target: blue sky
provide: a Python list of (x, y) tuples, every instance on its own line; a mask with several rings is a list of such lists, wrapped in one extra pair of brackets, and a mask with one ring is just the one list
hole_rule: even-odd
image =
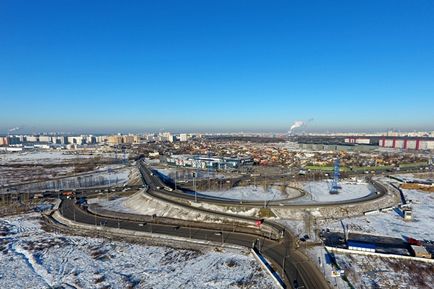
[(189, 131), (285, 131), (294, 120), (314, 119), (309, 125), (312, 130), (434, 129), (434, 2), (430, 0), (412, 1), (191, 1), (40, 1), (0, 0), (0, 133), (11, 127), (21, 126), (29, 130), (104, 131), (180, 130)]

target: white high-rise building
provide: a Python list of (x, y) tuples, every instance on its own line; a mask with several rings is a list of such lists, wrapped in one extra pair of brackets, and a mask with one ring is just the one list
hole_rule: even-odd
[(181, 142), (185, 142), (188, 141), (189, 137), (189, 135), (184, 133), (182, 134), (180, 134), (180, 140)]

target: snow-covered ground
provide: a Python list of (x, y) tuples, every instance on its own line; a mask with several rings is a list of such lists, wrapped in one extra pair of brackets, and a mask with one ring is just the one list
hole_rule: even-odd
[(329, 202), (346, 200), (355, 199), (367, 196), (372, 192), (370, 187), (368, 184), (364, 183), (344, 182), (340, 183), (342, 189), (340, 189), (338, 194), (331, 194), (329, 193), (331, 186), (331, 181), (317, 181), (313, 182), (308, 182), (304, 184), (303, 189), (311, 194), (302, 201), (308, 201)]
[[(401, 238), (404, 236), (410, 236), (414, 238), (434, 240), (434, 194), (427, 193), (415, 190), (403, 190), (406, 199), (412, 201), (412, 207), (413, 221), (406, 221), (395, 211), (384, 212), (360, 217), (348, 218), (343, 220), (343, 224), (348, 224), (349, 230), (355, 232), (362, 232)], [(342, 224), (338, 221), (334, 221), (323, 225), (333, 230), (342, 230)]]
[(96, 238), (82, 237), (45, 232), (41, 228), (37, 214), (29, 214), (19, 216), (0, 219), (0, 288), (121, 288), (213, 288), (217, 289), (230, 288), (276, 288), (273, 282), (249, 253), (227, 249), (221, 250), (182, 250), (165, 247), (147, 246)]
[[(109, 169), (113, 172), (111, 177), (115, 182), (117, 177), (113, 177), (116, 173), (116, 169), (125, 166), (121, 164), (99, 165), (94, 169), (85, 167), (89, 160), (98, 156), (87, 155), (71, 154), (65, 151), (29, 151), (18, 153), (0, 153), (0, 184), (6, 185), (17, 184), (24, 182), (28, 182), (44, 180), (52, 178), (64, 177), (68, 175), (72, 175), (76, 169), (81, 167), (85, 168), (84, 173), (88, 170), (92, 170), (95, 172), (107, 173)], [(118, 179), (125, 179), (125, 174), (121, 173)], [(95, 161), (101, 160), (100, 155)], [(38, 166), (36, 170), (34, 164)]]
[(219, 197), (232, 199), (245, 200), (274, 200), (292, 198), (300, 195), (299, 191), (295, 189), (287, 187), (283, 187), (279, 185), (272, 185), (265, 187), (261, 185), (252, 185), (248, 186), (241, 186), (232, 188), (228, 190), (218, 191), (210, 191), (200, 192), (201, 194)]
[[(89, 204), (97, 203), (101, 208), (108, 210), (134, 214), (149, 215), (155, 214), (161, 217), (175, 218), (185, 220), (192, 220), (212, 222), (221, 222), (229, 218), (211, 217), (207, 214), (195, 210), (191, 210), (163, 202), (154, 198), (144, 195), (141, 191), (129, 197), (125, 197), (114, 200), (107, 200), (103, 195), (101, 198), (89, 199)], [(229, 208), (220, 206), (202, 203), (190, 203), (194, 206), (200, 207), (212, 210), (249, 216), (256, 216), (259, 210), (255, 208), (244, 210), (233, 211)]]
[(121, 198), (107, 200), (106, 195), (98, 198), (94, 198), (88, 199), (88, 204), (97, 204), (101, 207), (107, 210), (118, 212), (129, 213), (139, 214), (142, 212), (141, 211), (137, 209), (129, 208), (126, 203), (127, 200), (128, 202), (129, 197), (119, 197)]
[[(372, 256), (366, 256), (354, 254), (334, 254), (337, 264), (354, 288), (361, 289), (393, 288), (400, 289), (430, 289), (434, 288), (434, 276), (433, 272), (434, 268), (432, 264), (405, 260), (383, 258)], [(337, 288), (343, 289), (350, 288), (348, 284), (340, 277), (333, 277), (332, 271), (338, 272), (339, 270), (331, 266), (331, 263), (326, 262), (325, 251), (322, 247), (316, 247), (308, 250), (309, 255), (313, 260), (317, 260), (320, 270), (324, 273), (327, 280)]]
[(82, 188), (100, 187), (103, 186), (118, 186), (127, 183), (132, 170), (132, 168), (130, 167), (120, 169), (107, 171), (109, 170), (100, 171), (90, 174), (68, 177), (52, 180), (45, 181), (26, 184), (20, 185), (16, 187), (23, 190), (35, 191), (42, 190), (62, 189), (64, 190)]
[(69, 160), (88, 158), (92, 158), (92, 155), (84, 155), (66, 154), (65, 152), (57, 151), (27, 151), (29, 152), (8, 153), (4, 154), (0, 154), (0, 164), (23, 163), (39, 163), (45, 161), (51, 163), (60, 163), (64, 161)]
[(421, 178), (420, 175), (421, 174), (401, 174), (399, 175), (394, 175), (395, 177), (400, 179), (404, 182), (424, 182), (429, 181), (425, 178)]

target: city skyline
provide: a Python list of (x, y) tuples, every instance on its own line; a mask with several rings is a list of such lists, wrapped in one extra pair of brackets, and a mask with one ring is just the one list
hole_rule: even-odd
[(293, 3), (277, 2), (264, 4), (258, 1), (205, 3), (198, 1), (188, 1), (189, 6), (172, 0), (163, 3), (133, 2), (128, 6), (109, 1), (23, 3), (4, 0), (0, 5), (0, 97), (3, 110), (0, 116), (0, 133), (6, 133), (10, 128), (21, 127), (23, 133), (50, 131), (66, 131), (74, 133), (104, 133), (153, 131), (194, 132), (286, 132), (294, 121), (314, 119), (303, 130), (323, 132), (385, 131), (391, 128), (403, 131), (434, 130), (434, 97), (434, 39), (430, 37), (434, 24), (434, 3), (422, 0), (417, 6), (404, 1), (370, 1), (359, 4), (345, 2), (323, 3)]

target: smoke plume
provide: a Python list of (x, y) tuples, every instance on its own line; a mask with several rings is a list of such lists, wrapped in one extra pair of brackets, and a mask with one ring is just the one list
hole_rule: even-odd
[(21, 129), (19, 127), (15, 127), (10, 129), (7, 131), (11, 132)]
[(295, 121), (290, 128), (289, 132), (291, 132), (293, 129), (298, 128), (304, 125), (305, 123), (302, 121)]

